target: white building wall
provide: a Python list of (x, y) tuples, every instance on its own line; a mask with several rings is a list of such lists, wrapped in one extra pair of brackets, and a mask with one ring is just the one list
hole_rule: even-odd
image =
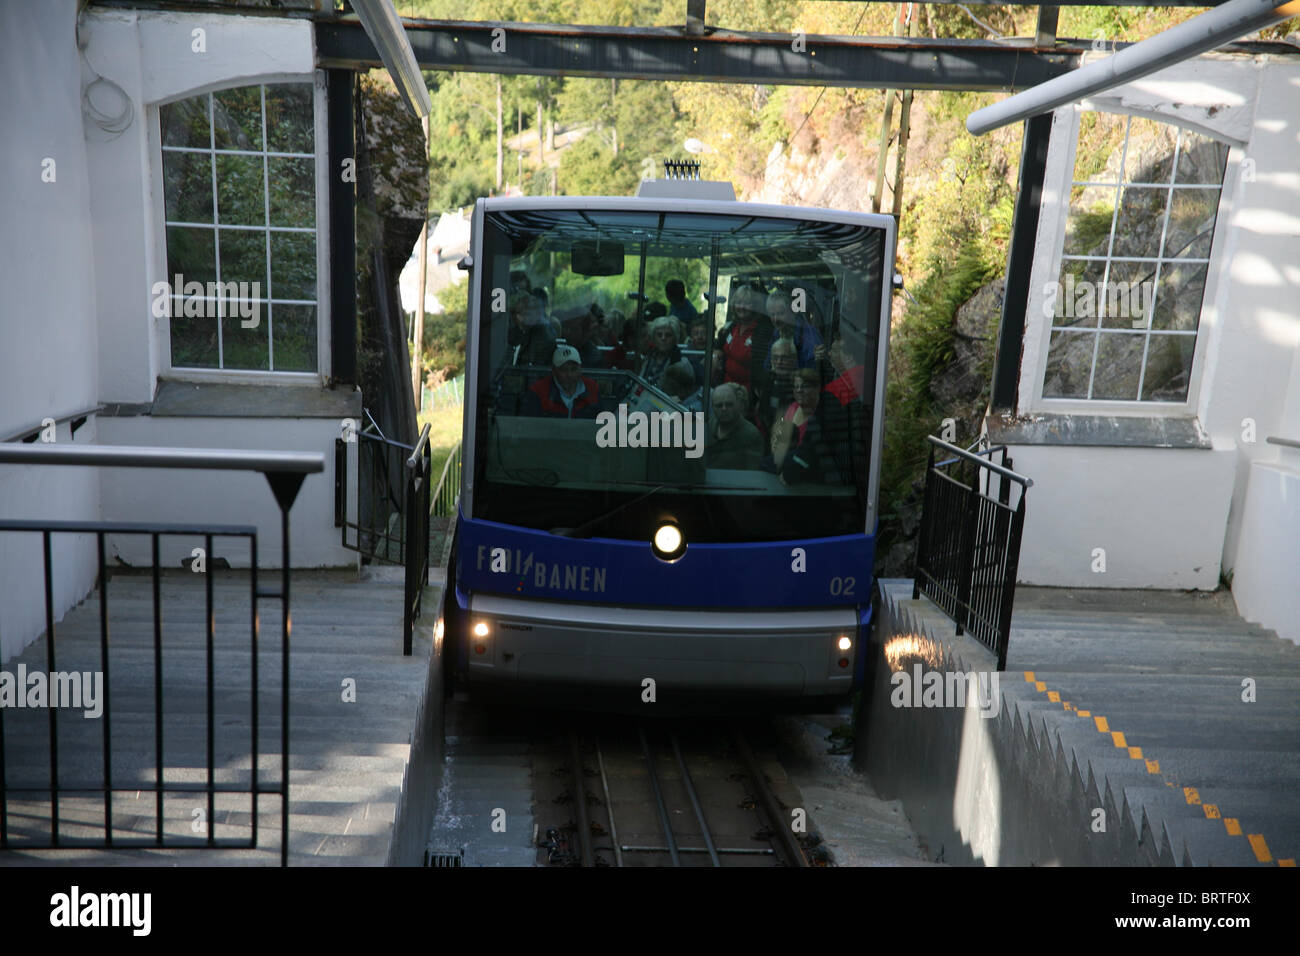
[[(1019, 576), (1026, 583), (1082, 587), (1214, 588), (1221, 572), (1238, 568), (1233, 587), (1241, 603), (1258, 604), (1258, 592), (1295, 594), (1300, 576), (1300, 557), (1278, 546), (1277, 537), (1300, 538), (1293, 511), (1282, 506), (1281, 495), (1300, 496), (1293, 464), (1278, 464), (1279, 450), (1263, 441), (1268, 434), (1300, 439), (1300, 394), (1288, 394), (1300, 344), (1300, 173), (1294, 159), (1300, 150), (1300, 65), (1293, 59), (1206, 56), (1090, 100), (1092, 106), (1178, 121), (1237, 143), (1231, 155), (1215, 234), (1189, 408), (1178, 411), (1149, 406), (1063, 407), (1035, 398), (1045, 359), (1041, 289), (1055, 278), (1069, 192), (1069, 153), (1059, 137), (1074, 126), (1059, 119), (1054, 124), (1022, 362), (1018, 414), (1023, 418), (1046, 414), (1196, 417), (1194, 429), (1211, 448), (1095, 447), (1064, 444), (1011, 444), (1016, 469), (1032, 477)], [(1252, 612), (1268, 626), (1286, 629), (1298, 610), (1277, 602)], [(1107, 573), (1092, 571), (1092, 549), (1106, 548)], [(1257, 477), (1262, 484), (1247, 508), (1248, 491)], [(1253, 425), (1254, 441), (1242, 424)]]
[[(77, 0), (50, 0), (40, 3), (0, 2), (0, 126), (5, 140), (0, 149), (0, 290), (0, 435), (5, 436), (52, 418), (94, 407), (98, 394), (95, 266), (91, 244), (87, 155), (82, 134), (80, 65), (74, 40)], [(0, 519), (99, 520), (98, 480), (94, 470), (82, 468), (32, 469), (0, 465)], [(7, 660), (44, 630), (44, 578), (39, 535), (0, 532), (0, 662)], [(53, 538), (54, 610), (57, 619), (94, 584), (95, 568), (89, 538), (58, 535)], [(75, 436), (78, 443), (94, 439), (94, 419)], [(68, 424), (55, 431), (58, 442), (72, 441)], [(45, 159), (53, 160), (52, 181), (42, 180)]]
[(1229, 450), (1094, 447), (1031, 445), (1011, 448), (1016, 471), (1031, 477), (1035, 484), (1028, 491), (1018, 579), (1026, 584), (1075, 587), (1212, 589), (1218, 585), (1221, 538), (1233, 482), (1233, 452)]
[[(105, 11), (86, 15), (87, 56), (93, 66), (120, 86), (132, 102), (136, 118), (122, 135), (113, 139), (92, 128), (87, 134), (91, 177), (97, 287), (99, 291), (102, 348), (100, 352), (101, 399), (114, 402), (150, 402), (164, 360), (160, 351), (166, 319), (152, 316), (152, 283), (168, 279), (161, 225), (163, 218), (157, 106), (218, 88), (286, 80), (313, 81), (314, 47), (311, 22), (225, 15), (164, 14), (153, 12)], [(200, 34), (205, 52), (195, 51)]]
[[(306, 476), (290, 514), (291, 560), (292, 567), (338, 567), (357, 564), (357, 553), (341, 548), (341, 529), (334, 527), (334, 442), (340, 435), (339, 419), (289, 419), (255, 418), (232, 419), (131, 417), (100, 418), (101, 444), (319, 452), (325, 456), (325, 472)], [(258, 529), (259, 567), (279, 567), (281, 562), (280, 511), (266, 479), (257, 472), (109, 469), (101, 477), (104, 520), (256, 525)], [(149, 538), (140, 536), (115, 536), (111, 541), (112, 553), (132, 566), (147, 566), (151, 563)], [(159, 557), (163, 567), (176, 568), (202, 540), (163, 539)], [(248, 567), (248, 552), (240, 539), (227, 539), (213, 547), (216, 555), (226, 557), (234, 567)], [(349, 488), (355, 488), (355, 446), (349, 450)]]

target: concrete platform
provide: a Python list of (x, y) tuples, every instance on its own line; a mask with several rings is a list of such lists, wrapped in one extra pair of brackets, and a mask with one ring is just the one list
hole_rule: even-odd
[[(429, 693), (436, 665), (433, 638), (440, 586), (428, 587), (411, 657), (402, 656), (403, 568), (365, 568), (360, 575), (353, 571), (294, 571), (291, 585), (289, 865), (419, 863), (422, 858), (441, 742), (439, 695)], [(184, 848), (27, 850), (22, 843), (50, 842), (50, 793), (14, 793), (16, 787), (49, 788), (49, 709), (4, 709), (9, 850), (0, 852), (0, 866), (49, 865), (137, 866), (279, 865), (282, 803), (279, 795), (261, 795), (256, 802), (257, 849), (200, 849), (209, 822), (216, 841), (248, 840), (253, 832), (253, 800), (248, 794), (218, 793), (211, 815), (203, 792), (170, 793), (163, 802), (163, 833)], [(64, 709), (57, 711), (60, 786), (103, 786), (102, 746), (107, 728), (112, 744), (112, 830), (114, 841), (152, 841), (158, 831), (154, 786), (155, 730), (152, 586), (148, 572), (113, 572), (109, 585), (109, 722)], [(207, 778), (207, 665), (203, 575), (168, 571), (162, 577), (165, 784), (201, 785)], [(214, 579), (214, 780), (223, 786), (248, 788), (252, 782), (251, 603), (247, 572), (218, 571)], [(281, 778), (281, 625), (278, 599), (261, 599), (258, 649), (257, 761), (259, 784), (276, 786)], [(100, 598), (96, 591), (55, 625), (56, 671), (100, 670)], [(104, 796), (69, 793), (60, 796), (61, 839), (104, 842)], [(46, 671), (46, 642), (43, 636), (0, 670)], [(258, 585), (278, 588), (279, 574), (263, 574)]]
[(985, 671), (995, 666), (991, 654), (967, 636), (956, 637), (953, 622), (924, 597), (912, 601), (910, 580), (881, 581), (882, 615), (877, 671), (856, 758), (885, 797), (900, 797), (926, 843), (960, 848), (949, 860), (990, 864), (1077, 865), (1293, 865), (1300, 854), (1300, 808), (1294, 798), (1300, 764), (1300, 648), (1240, 619), (1228, 593), (1119, 591), (1019, 588), (996, 719), (981, 719), (972, 708), (894, 706), (892, 670)]

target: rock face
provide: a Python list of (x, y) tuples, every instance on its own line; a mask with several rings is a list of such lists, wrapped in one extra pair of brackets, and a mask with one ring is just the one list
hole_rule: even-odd
[(985, 409), (1005, 289), (1005, 277), (998, 277), (983, 286), (956, 311), (953, 329), (953, 361), (941, 372), (931, 379), (931, 392), (937, 406), (959, 421), (958, 434), (967, 435), (978, 434)]
[(413, 445), (417, 432), (406, 328), (397, 284), (400, 272), (418, 241), (428, 206), (428, 169), (421, 123), (408, 111), (391, 85), (371, 75), (361, 78), (361, 111), (364, 123), (364, 147), (358, 135), (357, 248), (359, 306), (358, 375), (364, 403), (387, 435)]

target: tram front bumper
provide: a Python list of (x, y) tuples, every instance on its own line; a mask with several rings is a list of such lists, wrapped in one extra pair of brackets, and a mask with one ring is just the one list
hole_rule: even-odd
[(851, 691), (859, 645), (855, 608), (770, 610), (678, 610), (527, 601), (492, 595), (475, 595), (471, 601), (465, 650), (468, 680), (476, 684), (568, 685), (684, 692), (754, 693), (786, 697), (837, 695)]

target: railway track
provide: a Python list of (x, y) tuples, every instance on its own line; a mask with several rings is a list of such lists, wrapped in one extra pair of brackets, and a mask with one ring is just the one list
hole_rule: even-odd
[(799, 808), (784, 806), (755, 755), (744, 726), (713, 723), (691, 725), (639, 722), (592, 731), (570, 726), (562, 743), (551, 746), (550, 786), (540, 788), (537, 797), (541, 851), (546, 862), (556, 866), (809, 866), (810, 859), (793, 827), (806, 819)]

